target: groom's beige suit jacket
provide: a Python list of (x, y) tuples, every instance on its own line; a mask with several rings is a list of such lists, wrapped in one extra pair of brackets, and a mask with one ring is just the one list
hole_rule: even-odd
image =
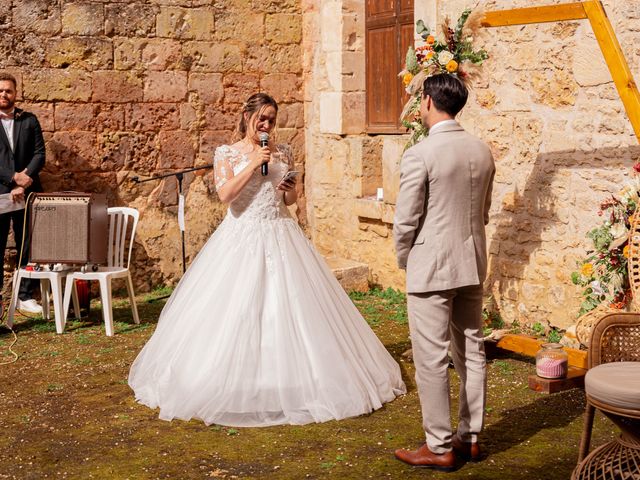
[(407, 150), (402, 157), (399, 195), (397, 199), (393, 232), (399, 266), (406, 270), (407, 293), (418, 293), (447, 290), (467, 286), (480, 284), (486, 279), (487, 261), (485, 226), (488, 222), (495, 165), (490, 150), (485, 143), (468, 133), (458, 123), (449, 122), (438, 128), (424, 140)]

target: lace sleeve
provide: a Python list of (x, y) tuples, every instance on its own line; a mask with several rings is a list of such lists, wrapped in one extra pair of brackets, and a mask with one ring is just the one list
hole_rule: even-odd
[(226, 147), (222, 146), (217, 148), (214, 155), (214, 177), (216, 190), (218, 190), (229, 180), (235, 175), (230, 160), (230, 153)]

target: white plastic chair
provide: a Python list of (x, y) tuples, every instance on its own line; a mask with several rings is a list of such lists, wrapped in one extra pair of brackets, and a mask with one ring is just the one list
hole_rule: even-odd
[[(52, 271), (54, 270), (27, 270), (24, 268), (20, 268), (14, 272), (12, 294), (8, 311), (7, 324), (11, 329), (14, 322), (14, 318), (19, 291), (20, 283), (22, 279), (39, 279), (42, 299), (43, 319), (50, 320), (50, 298), (49, 291), (51, 290), (51, 295), (53, 302), (56, 331), (59, 334), (63, 333), (66, 322), (67, 310), (63, 308), (63, 293), (62, 284), (64, 279), (68, 277), (72, 270)], [(73, 299), (74, 311), (78, 316), (80, 309), (76, 290), (74, 287), (71, 291)]]
[[(103, 315), (107, 336), (113, 336), (112, 289), (111, 280), (117, 278), (125, 278), (132, 310), (134, 322), (139, 325), (139, 318), (134, 296), (133, 284), (129, 269), (132, 249), (139, 216), (139, 212), (135, 209), (126, 207), (113, 207), (108, 209), (109, 221), (108, 257), (107, 267), (100, 267), (95, 271), (77, 272), (69, 273), (64, 295), (64, 312), (66, 317), (69, 306), (71, 295), (74, 289), (76, 280), (99, 280)], [(129, 234), (128, 249), (127, 246), (127, 234)]]

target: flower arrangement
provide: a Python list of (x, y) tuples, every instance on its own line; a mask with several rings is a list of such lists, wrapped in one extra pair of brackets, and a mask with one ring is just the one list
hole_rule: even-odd
[(577, 264), (578, 269), (572, 273), (571, 277), (574, 284), (584, 287), (583, 294), (584, 298), (579, 311), (579, 316), (584, 314), (603, 304), (610, 308), (623, 309), (628, 305), (631, 299), (627, 266), (629, 253), (628, 241), (631, 218), (635, 212), (640, 201), (640, 163), (636, 163), (633, 168), (631, 179), (627, 181), (617, 196), (613, 196), (601, 203), (598, 213), (604, 220), (602, 224), (588, 232), (587, 236), (593, 244), (593, 249), (589, 250), (586, 257)]
[(446, 18), (442, 26), (443, 39), (437, 39), (421, 19), (416, 22), (416, 31), (422, 38), (425, 44), (414, 49), (410, 46), (406, 55), (405, 67), (399, 74), (405, 86), (407, 92), (411, 97), (404, 107), (400, 119), (402, 123), (412, 135), (406, 147), (410, 147), (428, 135), (428, 128), (422, 124), (419, 112), (422, 89), (424, 79), (435, 74), (444, 73), (455, 75), (466, 83), (479, 74), (479, 67), (488, 56), (487, 52), (483, 50), (474, 50), (473, 40), (481, 25), (481, 21), (484, 15), (481, 11), (474, 11), (467, 9), (462, 14), (456, 24), (455, 28), (451, 28), (449, 18)]

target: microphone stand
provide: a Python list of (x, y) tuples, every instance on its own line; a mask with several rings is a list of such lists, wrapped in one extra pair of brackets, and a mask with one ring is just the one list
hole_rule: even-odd
[[(162, 179), (173, 176), (175, 176), (178, 182), (178, 189), (177, 191), (179, 211), (178, 215), (180, 215), (180, 210), (181, 200), (183, 193), (183, 182), (184, 174), (187, 173), (199, 170), (213, 168), (213, 165), (203, 165), (205, 166), (196, 167), (175, 172), (155, 176), (141, 180), (137, 175), (131, 178), (132, 181), (138, 184), (152, 181)], [(186, 271), (186, 258), (185, 235), (185, 229), (180, 227), (181, 233), (182, 266), (183, 276)], [(171, 295), (166, 295), (148, 300), (149, 303), (158, 300), (167, 298)]]

